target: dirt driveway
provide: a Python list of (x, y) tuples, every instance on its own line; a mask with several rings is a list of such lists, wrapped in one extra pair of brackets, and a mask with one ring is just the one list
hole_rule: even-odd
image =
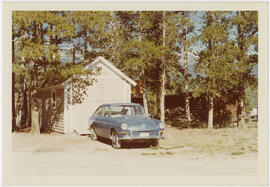
[[(37, 136), (32, 136), (26, 133), (13, 133), (13, 167), (15, 175), (24, 176), (34, 175), (49, 176), (89, 176), (110, 175), (133, 176), (155, 176), (162, 175), (173, 176), (177, 175), (186, 176), (228, 175), (257, 175), (257, 152), (248, 152), (244, 154), (237, 155), (233, 155), (221, 153), (203, 152), (199, 150), (195, 150), (190, 146), (174, 146), (168, 147), (165, 142), (161, 142), (161, 147), (148, 147), (141, 145), (129, 145), (122, 149), (116, 150), (110, 146), (108, 141), (102, 141), (94, 142), (88, 136), (70, 135), (48, 134)], [(183, 133), (180, 130), (169, 128), (166, 134)]]

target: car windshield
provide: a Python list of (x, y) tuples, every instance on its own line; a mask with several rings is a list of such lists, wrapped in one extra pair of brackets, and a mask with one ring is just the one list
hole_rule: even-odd
[(114, 105), (116, 106), (111, 106), (111, 116), (117, 116), (134, 115), (144, 115), (143, 108), (141, 106), (135, 105), (131, 106), (133, 105)]

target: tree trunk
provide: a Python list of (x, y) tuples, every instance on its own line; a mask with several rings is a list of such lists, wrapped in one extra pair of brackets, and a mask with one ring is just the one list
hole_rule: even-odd
[[(190, 124), (191, 121), (190, 109), (189, 100), (189, 90), (188, 86), (189, 84), (188, 69), (187, 54), (186, 37), (186, 28), (184, 28), (183, 37), (184, 54), (184, 69), (185, 85), (185, 106), (186, 118)], [(184, 11), (183, 14), (184, 16)]]
[[(16, 130), (16, 115), (15, 100), (15, 74), (16, 73), (12, 72), (12, 132)], [(14, 35), (12, 35), (12, 64), (16, 63), (15, 62), (15, 46)]]
[(31, 128), (31, 133), (34, 135), (39, 135), (40, 133), (39, 118), (39, 114), (38, 107), (39, 109), (37, 92), (38, 90), (38, 67), (34, 65), (34, 71), (33, 78), (32, 85), (31, 85), (33, 89), (32, 96), (32, 103), (31, 120), (32, 121)]
[[(44, 32), (42, 28), (42, 24), (40, 24), (40, 44), (43, 45), (44, 45)], [(43, 61), (43, 72), (47, 72), (47, 61), (45, 57), (45, 56), (42, 57)]]
[(73, 46), (72, 57), (72, 61), (74, 65), (76, 61), (76, 37), (74, 37), (73, 40)]
[(145, 114), (147, 117), (149, 115), (148, 106), (147, 96), (145, 92), (143, 92), (143, 102)]
[(22, 75), (20, 75), (20, 82), (19, 80), (20, 87), (18, 87), (22, 90), (20, 91), (21, 95), (21, 98), (20, 103), (21, 101), (22, 107), (20, 108), (20, 112), (21, 116), (20, 114), (20, 119), (18, 125), (19, 123), (20, 128), (24, 128), (25, 125), (24, 120), (24, 111), (25, 113), (24, 108), (24, 103), (25, 103), (24, 101), (25, 97), (24, 99), (25, 94), (24, 83), (24, 76)]
[(15, 100), (15, 85), (14, 87), (15, 81), (14, 83), (15, 79), (15, 73), (12, 73), (12, 132), (16, 130), (16, 115)]
[(157, 97), (156, 102), (157, 116), (157, 118), (160, 118), (161, 114), (160, 116), (160, 90), (159, 88), (156, 94), (156, 99)]
[[(213, 96), (210, 95), (209, 98), (209, 103), (208, 118), (208, 129), (213, 129), (213, 116), (214, 104), (213, 100), (214, 100)], [(212, 22), (212, 17), (210, 13), (211, 12), (208, 12), (207, 17), (207, 26), (211, 26)], [(209, 50), (212, 50), (212, 41), (210, 38), (208, 41), (208, 46)]]
[[(162, 54), (161, 71), (161, 78), (160, 95), (160, 120), (164, 122), (165, 120), (165, 75), (166, 77), (165, 70), (165, 55), (163, 50)], [(165, 11), (163, 11), (163, 45), (165, 48), (165, 39), (166, 33), (165, 16)]]
[(27, 93), (26, 84), (24, 78), (23, 79), (24, 83), (23, 81), (23, 107), (22, 111), (23, 109), (21, 120), (22, 125), (23, 123), (23, 127), (27, 127), (28, 111), (28, 109), (27, 102), (28, 104), (27, 99)]
[[(54, 35), (50, 34), (50, 39), (49, 40), (50, 46), (52, 46), (54, 41), (53, 40), (53, 36)], [(53, 61), (53, 57), (52, 52), (49, 57), (49, 61), (53, 62), (51, 61)], [(53, 29), (53, 25), (51, 24), (50, 24), (50, 28), (49, 26), (51, 33)]]
[(33, 38), (35, 43), (38, 43), (38, 31), (37, 28), (38, 30), (38, 26), (35, 20), (33, 23)]
[(110, 27), (111, 37), (110, 46), (109, 53), (110, 55), (109, 60), (110, 62), (114, 62), (114, 54), (113, 56), (115, 48), (114, 45), (114, 41), (115, 43), (114, 38), (114, 13), (112, 10), (110, 14), (111, 16)]
[(213, 129), (213, 117), (214, 103), (214, 99), (211, 95), (210, 97), (209, 100), (209, 104), (208, 119), (208, 129)]
[[(240, 93), (240, 96), (237, 109), (238, 109), (237, 120), (237, 125), (240, 129), (241, 128), (247, 129), (247, 126), (245, 120), (246, 113), (245, 112), (245, 101), (244, 103), (245, 97), (245, 89), (243, 84), (241, 84), (239, 89)], [(243, 42), (244, 34), (242, 26), (242, 24), (238, 24), (238, 38), (237, 40), (240, 51), (238, 58), (239, 61), (243, 58), (244, 54), (243, 55), (244, 47), (245, 43)], [(238, 16), (241, 17), (241, 11), (238, 11)], [(241, 74), (240, 75), (241, 77)]]
[(86, 60), (87, 56), (87, 28), (85, 24), (83, 27), (83, 33), (84, 47), (84, 60)]
[(165, 68), (162, 68), (161, 80), (160, 95), (160, 120), (164, 122), (165, 118)]
[[(32, 106), (31, 107), (32, 103), (31, 89), (29, 87), (28, 92), (28, 110), (27, 114), (28, 112), (27, 119), (27, 123), (28, 127), (31, 127), (32, 122), (31, 118), (32, 114), (31, 116), (32, 112), (32, 108), (31, 110)], [(31, 85), (31, 80), (30, 83)]]
[[(146, 87), (144, 78), (142, 76), (141, 80), (142, 78), (142, 84), (143, 98), (143, 104), (145, 113), (148, 117), (149, 112), (148, 111), (148, 103), (147, 98)], [(144, 73), (141, 75), (144, 76)]]
[[(50, 39), (49, 40), (50, 46), (53, 45), (53, 36), (54, 35), (50, 34)], [(52, 32), (53, 26), (54, 25), (50, 24), (50, 28), (49, 26), (51, 32)]]
[(38, 86), (38, 81), (37, 66), (34, 66), (34, 70), (33, 81), (31, 81), (33, 84), (33, 86), (31, 85), (33, 88), (32, 96), (31, 119), (31, 134), (34, 135), (39, 135), (40, 133), (39, 118), (38, 103), (37, 92)]
[(247, 125), (245, 121), (246, 114), (245, 109), (244, 99), (245, 97), (243, 89), (241, 92), (240, 101), (239, 99), (237, 110), (238, 108), (237, 112), (238, 110), (237, 119), (237, 124), (238, 128), (240, 128), (247, 129)]
[(32, 109), (31, 118), (32, 118), (31, 133), (31, 134), (35, 135), (39, 135), (40, 133), (40, 129), (38, 115), (38, 111), (37, 106), (33, 106)]
[[(141, 77), (142, 83), (143, 99), (143, 103), (145, 114), (148, 116), (149, 113), (148, 108), (147, 93), (146, 89), (146, 85), (145, 78), (144, 79), (145, 74), (144, 70), (142, 67)], [(139, 57), (141, 61), (141, 56), (143, 52), (141, 49), (142, 35), (141, 20), (141, 11), (139, 11), (139, 34), (140, 50), (140, 57)]]
[(43, 44), (44, 44), (44, 37), (43, 39), (44, 32), (42, 28), (42, 24), (39, 25), (40, 34), (39, 32), (40, 36), (40, 43)]

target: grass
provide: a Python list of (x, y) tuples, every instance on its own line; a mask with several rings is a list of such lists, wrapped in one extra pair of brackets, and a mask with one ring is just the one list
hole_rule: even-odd
[(245, 154), (245, 152), (237, 151), (236, 152), (232, 152), (231, 155), (238, 155)]
[(238, 155), (257, 152), (258, 148), (258, 138), (257, 123), (251, 122), (253, 124), (248, 124), (248, 129), (229, 128), (215, 129), (210, 130), (206, 129), (187, 129), (179, 130), (175, 128), (171, 127), (167, 127), (166, 138), (160, 141), (159, 149), (163, 149), (167, 150), (174, 149), (184, 150), (189, 152), (200, 153), (215, 154)]
[(258, 122), (250, 121), (247, 123), (248, 128), (257, 128), (258, 126)]
[(154, 156), (159, 154), (160, 155), (164, 155), (162, 156), (167, 155), (173, 155), (173, 153), (168, 151), (164, 152), (154, 153), (141, 153), (141, 155), (146, 156)]
[(258, 150), (256, 149), (251, 148), (251, 149), (248, 150), (251, 152), (258, 152)]
[(160, 146), (160, 148), (166, 150), (177, 149), (184, 148), (184, 146), (182, 145), (178, 145), (180, 146), (176, 146), (164, 147)]
[(152, 156), (156, 155), (156, 153), (140, 153), (144, 156)]

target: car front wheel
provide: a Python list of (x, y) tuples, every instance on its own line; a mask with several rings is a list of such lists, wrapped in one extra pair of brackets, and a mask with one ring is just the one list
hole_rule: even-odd
[(120, 145), (119, 139), (115, 131), (113, 131), (111, 135), (112, 145), (112, 147), (116, 149), (120, 149), (121, 147), (121, 143)]
[(151, 144), (154, 148), (155, 147), (159, 145), (159, 141), (157, 140), (152, 140)]
[(90, 136), (92, 140), (96, 141), (97, 139), (97, 135), (93, 126), (92, 125), (90, 129), (91, 135)]

